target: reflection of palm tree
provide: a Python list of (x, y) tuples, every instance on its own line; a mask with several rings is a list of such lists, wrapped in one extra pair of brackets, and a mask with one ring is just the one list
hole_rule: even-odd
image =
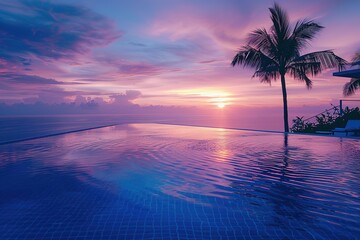
[(283, 149), (282, 147), (283, 153), (282, 164), (279, 169), (279, 173), (281, 173), (279, 180), (274, 184), (270, 185), (269, 192), (273, 194), (277, 194), (278, 198), (269, 198), (269, 205), (273, 210), (272, 221), (277, 222), (281, 225), (291, 227), (291, 221), (299, 222), (298, 221), (306, 222), (310, 221), (308, 213), (308, 208), (307, 199), (302, 196), (308, 195), (305, 188), (290, 184), (297, 180), (302, 182), (306, 181), (305, 177), (300, 174), (300, 172), (296, 172), (297, 176), (294, 178), (294, 166), (292, 162), (290, 157), (291, 153), (289, 145), (289, 138), (288, 134), (284, 134)]
[[(360, 89), (360, 78), (352, 78), (349, 82), (345, 84), (343, 89), (343, 93), (345, 96), (349, 96), (353, 94), (354, 94), (357, 89)], [(360, 51), (356, 53), (352, 60), (353, 64), (351, 65), (360, 65)]]
[(284, 169), (286, 169), (288, 166), (288, 156), (289, 152), (288, 145), (288, 134), (284, 134), (284, 157), (283, 161), (284, 165)]
[(249, 66), (256, 69), (254, 76), (260, 77), (261, 82), (270, 83), (280, 77), (283, 97), (284, 125), (285, 132), (289, 132), (288, 120), (287, 97), (285, 79), (285, 75), (289, 74), (296, 79), (305, 82), (306, 86), (310, 89), (312, 85), (312, 81), (308, 77), (308, 75), (314, 76), (320, 73), (323, 69), (337, 67), (342, 68), (346, 61), (342, 59), (329, 50), (300, 55), (301, 51), (308, 43), (323, 27), (312, 21), (304, 20), (299, 20), (292, 30), (286, 13), (276, 3), (273, 8), (270, 8), (271, 16), (273, 24), (269, 32), (265, 29), (258, 29), (254, 31), (249, 35), (249, 39), (247, 45), (242, 47), (232, 60), (232, 65), (240, 64), (244, 66)]

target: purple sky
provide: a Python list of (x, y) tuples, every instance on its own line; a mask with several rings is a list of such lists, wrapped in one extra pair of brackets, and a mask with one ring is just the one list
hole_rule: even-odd
[[(230, 63), (237, 49), (245, 44), (248, 33), (257, 28), (270, 26), (269, 9), (274, 1), (261, 0), (245, 1), (235, 0), (209, 1), (163, 0), (109, 1), (81, 0), (63, 1), (0, 1), (1, 46), (0, 55), (0, 108), (4, 111), (18, 107), (19, 103), (24, 103), (30, 108), (37, 108), (36, 102), (41, 102), (48, 105), (66, 103), (73, 103), (78, 106), (93, 107), (93, 112), (125, 113), (136, 104), (141, 108), (151, 105), (161, 105), (156, 109), (167, 109), (166, 106), (193, 106), (212, 112), (227, 111), (231, 115), (247, 109), (281, 109), (276, 113), (281, 120), (282, 99), (279, 82), (274, 82), (271, 87), (252, 77), (253, 70), (240, 67), (232, 68)], [(278, 0), (279, 4), (286, 9), (292, 22), (302, 18), (314, 19), (325, 27), (307, 51), (331, 49), (340, 56), (348, 60), (360, 47), (359, 16), (360, 0), (310, 0), (292, 1)], [(342, 98), (342, 87), (347, 79), (332, 77), (332, 69), (315, 78), (313, 89), (308, 91), (305, 85), (290, 78), (287, 79), (288, 93), (291, 116), (297, 115), (316, 114)], [(358, 98), (358, 94), (350, 98)]]

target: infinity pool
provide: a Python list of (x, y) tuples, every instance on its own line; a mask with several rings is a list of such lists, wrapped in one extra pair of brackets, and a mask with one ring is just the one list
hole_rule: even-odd
[(154, 124), (128, 124), (2, 145), (0, 148), (0, 239), (183, 239), (358, 239), (360, 234), (360, 140), (352, 139), (231, 130)]

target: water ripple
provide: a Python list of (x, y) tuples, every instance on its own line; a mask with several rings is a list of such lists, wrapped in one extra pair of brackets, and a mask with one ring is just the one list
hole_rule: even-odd
[(237, 212), (240, 206), (250, 209), (255, 214), (269, 214), (273, 216), (284, 216), (297, 222), (304, 218), (308, 221), (324, 221), (331, 225), (348, 225), (353, 231), (360, 233), (358, 225), (360, 210), (360, 190), (359, 186), (360, 176), (360, 147), (359, 140), (334, 138), (316, 138), (316, 145), (312, 136), (302, 136), (228, 130), (143, 124), (118, 126), (60, 136), (49, 141), (42, 139), (2, 147), (0, 157), (7, 159), (5, 165), (11, 162), (24, 161), (31, 158), (33, 163), (39, 167), (29, 167), (33, 174), (45, 173), (53, 169), (60, 169), (66, 171), (70, 168), (77, 174), (92, 176), (87, 178), (81, 177), (82, 181), (93, 179), (103, 182), (116, 194), (131, 192), (132, 198), (146, 199), (152, 196), (165, 199), (169, 197), (194, 204), (216, 208), (225, 208)]

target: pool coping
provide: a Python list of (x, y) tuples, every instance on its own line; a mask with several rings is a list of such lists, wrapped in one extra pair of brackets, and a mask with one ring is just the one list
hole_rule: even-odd
[(153, 124), (164, 125), (196, 127), (202, 128), (221, 129), (239, 131), (259, 132), (266, 133), (283, 134), (287, 135), (308, 136), (322, 137), (339, 138), (358, 140), (360, 140), (360, 137), (348, 136), (323, 135), (307, 133), (290, 133), (292, 132), (286, 133), (281, 131), (271, 130), (263, 130), (243, 128), (222, 127), (208, 126), (204, 125), (182, 124), (171, 123), (161, 122), (163, 123), (155, 122), (125, 122), (123, 123), (111, 124), (81, 129), (72, 130), (68, 131), (50, 134), (39, 136), (20, 139), (3, 142), (0, 142), (0, 146), (10, 144), (27, 141), (44, 138), (62, 135), (73, 133), (86, 131), (115, 126), (130, 124)]
[[(296, 133), (290, 132), (286, 133), (281, 131), (273, 130), (262, 130), (256, 129), (240, 128), (224, 127), (220, 127), (201, 125), (184, 124), (164, 123), (153, 122), (151, 123), (140, 123), (143, 124), (157, 124), (181, 126), (197, 127), (208, 128), (218, 129), (235, 130), (243, 131), (260, 132), (269, 133), (280, 134), (295, 135), (314, 136), (319, 137), (342, 138), (351, 139), (360, 140), (360, 137), (348, 136), (325, 135), (321, 134), (303, 133)], [(133, 123), (136, 124), (138, 123)]]
[(119, 125), (120, 124), (112, 124), (108, 125), (104, 125), (93, 127), (81, 129), (73, 130), (62, 132), (57, 133), (49, 134), (33, 137), (26, 138), (14, 140), (9, 141), (5, 142), (0, 142), (0, 145), (5, 145), (15, 143), (32, 140), (44, 138), (56, 136), (62, 135), (79, 132), (91, 130), (108, 127)]

